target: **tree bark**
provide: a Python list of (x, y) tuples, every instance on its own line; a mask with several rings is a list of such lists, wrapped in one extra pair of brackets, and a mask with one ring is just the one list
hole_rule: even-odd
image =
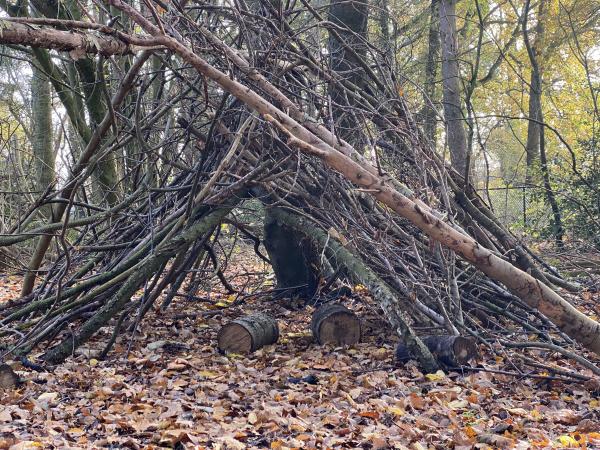
[[(32, 149), (35, 160), (34, 164), (35, 168), (35, 187), (37, 191), (43, 192), (51, 185), (55, 182), (55, 152), (53, 146), (52, 105), (52, 98), (50, 84), (48, 79), (45, 74), (34, 65), (32, 69), (31, 94), (32, 100)], [(51, 219), (52, 211), (51, 205), (45, 205), (42, 209), (42, 213), (47, 219)]]
[(280, 219), (281, 215), (276, 212), (279, 208), (266, 208), (264, 220), (264, 244), (277, 280), (277, 288), (289, 290), (291, 296), (298, 296), (308, 299), (312, 298), (318, 286), (319, 274), (318, 265), (319, 267), (318, 255), (316, 250), (303, 230), (290, 227)]
[(436, 106), (437, 97), (436, 80), (440, 56), (439, 10), (439, 0), (432, 0), (430, 7), (430, 18), (428, 40), (428, 50), (425, 71), (425, 82), (423, 96), (424, 105), (423, 108), (423, 126), (424, 134), (433, 149), (437, 149), (437, 110)]
[[(330, 32), (328, 43), (331, 69), (340, 77), (344, 78), (361, 87), (365, 85), (365, 75), (358, 60), (366, 58), (366, 48), (368, 13), (368, 0), (333, 0), (329, 12), (329, 20), (335, 25), (339, 27), (334, 34)], [(355, 116), (356, 111), (352, 110), (357, 101), (347, 96), (343, 87), (333, 82), (329, 90), (331, 101), (332, 118), (336, 125), (337, 134), (342, 138), (358, 148), (363, 136), (361, 128), (360, 119)]]
[(439, 10), (440, 20), (439, 24), (440, 30), (442, 53), (442, 70), (444, 115), (446, 126), (447, 141), (452, 165), (460, 174), (465, 175), (467, 171), (467, 140), (464, 125), (464, 117), (462, 109), (460, 78), (458, 59), (458, 50), (456, 24), (456, 0), (440, 0)]
[(26, 45), (35, 48), (42, 48), (70, 52), (75, 57), (80, 54), (100, 54), (104, 56), (131, 54), (142, 49), (139, 47), (135, 47), (122, 40), (103, 34), (98, 34), (92, 39), (87, 38), (86, 34), (75, 31), (63, 31), (44, 27), (40, 28), (17, 22), (12, 19), (0, 19), (0, 27), (2, 31), (0, 39), (3, 44)]

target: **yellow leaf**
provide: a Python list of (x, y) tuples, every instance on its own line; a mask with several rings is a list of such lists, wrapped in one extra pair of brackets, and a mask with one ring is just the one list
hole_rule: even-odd
[(579, 446), (579, 443), (573, 437), (566, 435), (562, 435), (557, 438), (557, 439), (561, 444), (564, 447), (568, 447)]
[(445, 378), (445, 374), (442, 370), (438, 370), (436, 373), (430, 374), (426, 374), (425, 377), (430, 381), (439, 381)]
[(283, 442), (279, 440), (271, 442), (270, 447), (273, 450), (279, 450), (283, 448)]
[(535, 409), (531, 411), (531, 416), (534, 420), (538, 421), (542, 419), (543, 415), (542, 414), (539, 410)]
[(405, 412), (402, 408), (394, 407), (390, 407), (386, 410), (390, 413), (396, 416), (402, 416), (406, 413)]
[(475, 438), (473, 437), (477, 436), (477, 432), (471, 426), (467, 426), (464, 430), (465, 434), (470, 438)]
[(98, 360), (94, 358), (90, 359), (89, 362), (90, 366), (94, 367), (98, 365)]
[(218, 373), (205, 370), (201, 371), (199, 371), (198, 374), (199, 375), (206, 378), (213, 378), (219, 375), (218, 374)]

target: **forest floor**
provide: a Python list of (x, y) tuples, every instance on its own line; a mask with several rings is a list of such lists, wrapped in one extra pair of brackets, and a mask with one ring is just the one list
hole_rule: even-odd
[[(123, 334), (105, 361), (93, 357), (108, 339), (112, 330), (108, 328), (61, 366), (50, 372), (37, 373), (15, 365), (19, 375), (27, 381), (18, 389), (0, 393), (0, 449), (79, 448), (196, 448), (203, 449), (287, 448), (434, 449), (508, 448), (525, 449), (560, 448), (600, 448), (600, 402), (597, 387), (537, 378), (551, 375), (547, 369), (529, 370), (523, 377), (479, 371), (423, 374), (411, 363), (396, 368), (392, 365), (396, 339), (362, 287), (355, 287), (353, 298), (344, 302), (362, 318), (364, 343), (348, 348), (321, 347), (311, 342), (309, 324), (312, 307), (290, 310), (266, 296), (242, 298), (227, 294), (217, 285), (193, 301), (179, 297), (164, 314), (154, 311), (145, 318), (135, 335)], [(267, 309), (278, 318), (281, 330), (280, 341), (249, 356), (219, 354), (214, 343), (219, 326), (241, 315)], [(237, 254), (227, 271), (237, 289), (260, 284), (262, 290), (269, 289), (272, 279), (264, 276), (265, 266), (246, 252)], [(518, 370), (512, 355), (498, 356), (482, 349), (482, 366), (489, 370), (514, 372)], [(548, 364), (589, 374), (553, 353), (532, 350), (530, 354)], [(20, 277), (6, 276), (0, 279), (0, 301), (17, 297)], [(597, 299), (590, 295), (585, 299), (595, 306)]]

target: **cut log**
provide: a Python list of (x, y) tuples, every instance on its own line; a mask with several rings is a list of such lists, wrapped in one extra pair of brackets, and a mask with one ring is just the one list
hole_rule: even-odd
[(276, 343), (279, 337), (279, 330), (277, 321), (273, 318), (265, 314), (257, 313), (240, 318), (229, 323), (223, 326), (220, 330), (217, 337), (219, 351), (233, 353), (250, 353), (259, 349), (264, 346)]
[(21, 380), (20, 379), (8, 364), (0, 364), (0, 389), (4, 390), (7, 389), (11, 389), (21, 384)]
[[(424, 336), (421, 339), (439, 362), (449, 367), (456, 367), (467, 364), (470, 360), (478, 358), (479, 355), (477, 347), (471, 339), (460, 336), (440, 335)], [(405, 344), (401, 342), (397, 346), (395, 355), (398, 362), (404, 362), (413, 358), (410, 354)]]
[(334, 303), (330, 303), (322, 306), (313, 313), (311, 324), (312, 335), (319, 344), (350, 345), (359, 343), (361, 335), (361, 328), (359, 319), (352, 311), (340, 304)]

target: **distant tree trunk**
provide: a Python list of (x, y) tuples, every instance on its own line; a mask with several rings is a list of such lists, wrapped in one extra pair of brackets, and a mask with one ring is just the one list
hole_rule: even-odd
[(525, 181), (528, 185), (532, 183), (534, 169), (540, 157), (540, 134), (542, 117), (541, 116), (541, 75), (532, 70), (530, 80), (528, 114), (530, 119), (528, 123), (526, 147), (526, 168)]
[(441, 0), (439, 5), (440, 19), (440, 30), (442, 53), (442, 69), (444, 114), (446, 125), (446, 131), (452, 166), (464, 176), (467, 172), (467, 140), (463, 122), (464, 118), (461, 106), (461, 96), (460, 77), (457, 53), (456, 14), (455, 10), (456, 0)]
[[(40, 69), (33, 65), (32, 70), (31, 92), (32, 102), (32, 148), (34, 157), (35, 177), (35, 188), (41, 193), (55, 180), (55, 155), (53, 147), (51, 90), (48, 78)], [(25, 274), (21, 293), (29, 294), (34, 285), (38, 270), (43, 259), (36, 256), (38, 252), (36, 248), (34, 256), (28, 265), (28, 272)], [(47, 220), (52, 220), (52, 205), (46, 205), (39, 210)], [(39, 239), (36, 247), (40, 245)]]
[[(329, 20), (339, 27), (335, 32), (329, 31), (329, 49), (331, 69), (339, 76), (348, 80), (359, 87), (365, 85), (364, 73), (358, 61), (366, 58), (366, 48), (368, 13), (368, 0), (334, 0), (331, 4), (329, 14)], [(342, 87), (332, 84), (329, 91), (332, 103), (331, 108), (338, 136), (360, 149), (363, 135), (360, 122), (360, 118), (356, 117), (352, 107), (356, 104), (355, 98), (349, 98)]]
[[(94, 128), (102, 122), (107, 111), (106, 100), (103, 95), (103, 89), (107, 89), (107, 86), (103, 86), (104, 82), (98, 78), (98, 70), (103, 70), (90, 57), (76, 61), (75, 63), (82, 82), (86, 105)], [(97, 169), (93, 173), (93, 179), (96, 186), (95, 191), (99, 201), (106, 201), (110, 207), (118, 203), (119, 197), (117, 186), (118, 182), (118, 173), (114, 154), (110, 154), (99, 160)]]
[(543, 122), (543, 111), (541, 102), (542, 94), (542, 74), (538, 61), (540, 56), (544, 34), (544, 2), (540, 2), (538, 12), (538, 20), (536, 26), (536, 36), (535, 43), (531, 44), (527, 27), (530, 0), (527, 1), (524, 11), (523, 30), (524, 39), (531, 65), (531, 80), (529, 94), (529, 116), (526, 149), (527, 156), (526, 161), (526, 183), (531, 183), (533, 176), (532, 172), (535, 162), (539, 159), (545, 194), (552, 211), (553, 219), (553, 232), (557, 246), (562, 247), (564, 231), (560, 209), (551, 184), (546, 152), (544, 127)]
[(437, 110), (435, 105), (436, 99), (436, 80), (440, 55), (439, 12), (439, 0), (432, 0), (430, 6), (430, 19), (428, 41), (428, 51), (425, 69), (424, 102), (423, 113), (423, 129), (426, 138), (434, 150), (437, 145)]
[(388, 58), (392, 57), (393, 46), (391, 40), (390, 32), (389, 28), (390, 24), (390, 14), (389, 9), (388, 0), (378, 0), (377, 22), (378, 22), (380, 30), (379, 35), (378, 44), (380, 48), (384, 53), (387, 59)]
[[(33, 65), (32, 72), (33, 70), (31, 85), (32, 107), (32, 148), (34, 157), (35, 175), (35, 189), (42, 192), (48, 188), (55, 180), (55, 154), (53, 146), (53, 139), (51, 93), (50, 83), (46, 75), (40, 70)], [(49, 206), (43, 210), (45, 217), (50, 217), (51, 210)]]

